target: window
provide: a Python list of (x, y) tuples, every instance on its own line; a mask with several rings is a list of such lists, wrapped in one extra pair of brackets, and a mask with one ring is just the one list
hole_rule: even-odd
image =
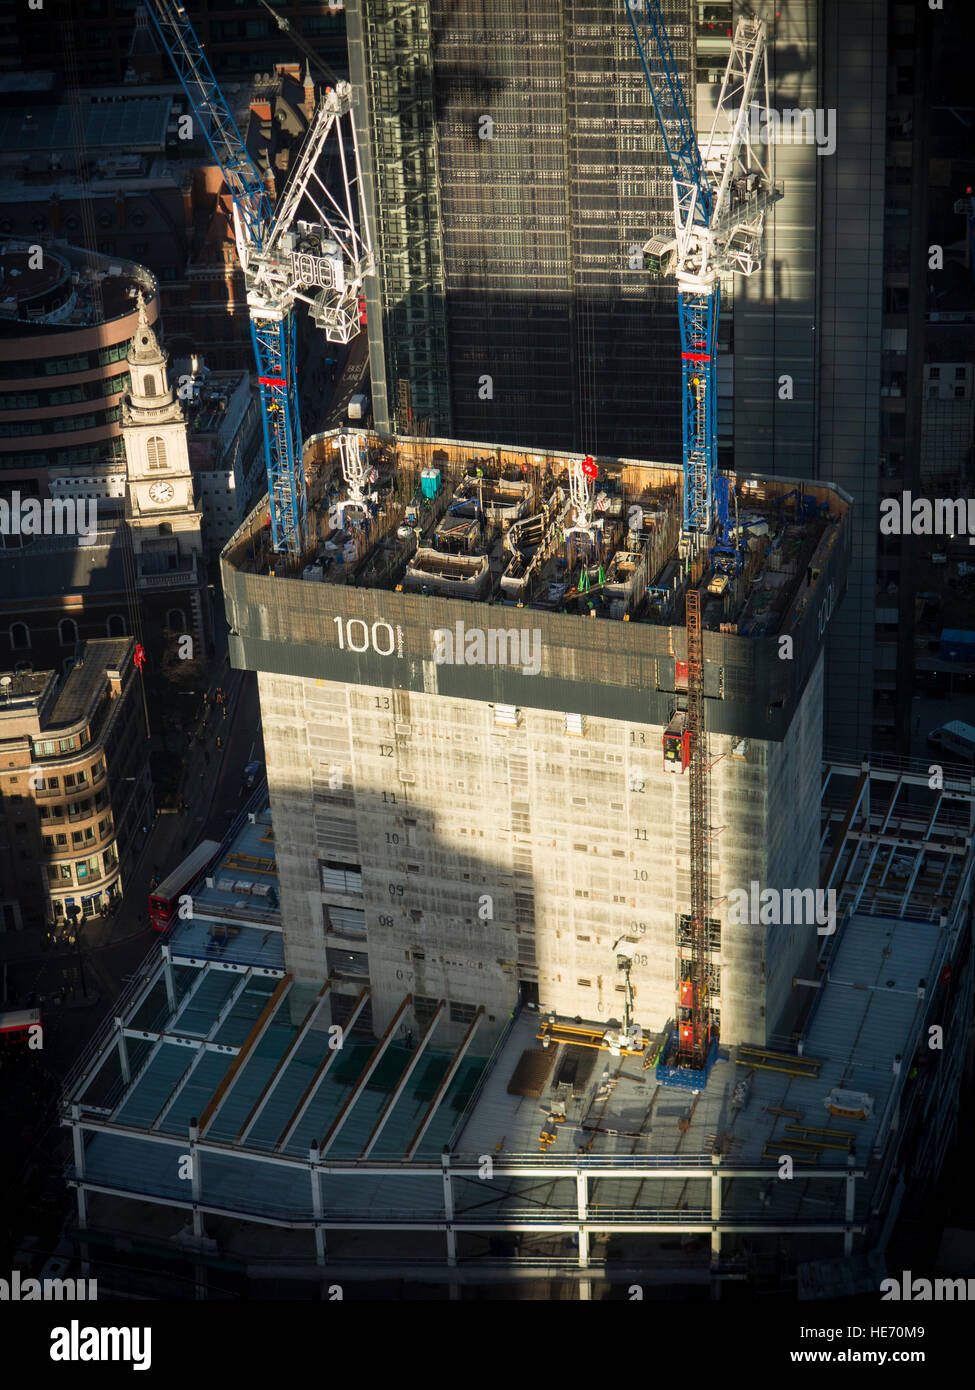
[(184, 611), (179, 608), (174, 608), (167, 611), (166, 620), (166, 627), (172, 631), (183, 634), (186, 630), (186, 621)]
[(76, 862), (76, 869), (79, 883), (85, 881), (91, 877), (98, 877), (100, 871), (99, 860), (97, 854), (88, 859)]
[(147, 396), (155, 396), (157, 393), (156, 388), (156, 384), (154, 375), (150, 373), (145, 375), (144, 382), (144, 394)]
[(954, 387), (954, 394), (955, 398), (964, 399), (966, 394), (966, 387), (963, 385)]
[(343, 894), (361, 895), (363, 890), (361, 866), (357, 864), (342, 863), (335, 861), (325, 861), (320, 863), (321, 886), (325, 891)]
[(107, 620), (106, 627), (107, 637), (124, 637), (126, 634), (126, 625), (124, 616), (115, 614), (110, 616)]
[(72, 873), (71, 866), (67, 864), (55, 864), (47, 866), (47, 871), (49, 882), (72, 882)]
[(165, 441), (161, 436), (153, 436), (147, 442), (147, 450), (148, 466), (150, 470), (161, 470), (167, 468), (167, 459)]
[(438, 1007), (438, 1000), (434, 997), (429, 997), (414, 995), (413, 1002), (413, 1008), (417, 1023), (420, 1027), (425, 1028), (431, 1021)]
[(361, 909), (348, 908), (324, 903), (323, 908), (324, 925), (325, 931), (349, 937), (365, 939), (366, 935), (365, 912)]
[(475, 1005), (471, 1004), (455, 1002), (451, 1002), (449, 1008), (449, 1016), (452, 1023), (468, 1024), (473, 1022), (476, 1010)]
[(77, 624), (72, 619), (61, 619), (58, 624), (59, 642), (62, 646), (77, 643), (78, 637), (78, 633)]
[(326, 948), (326, 963), (329, 973), (338, 977), (368, 978), (368, 957), (366, 953), (334, 948)]
[(30, 636), (28, 626), (22, 622), (12, 623), (9, 630), (11, 647), (16, 650), (21, 649), (28, 649), (30, 646)]

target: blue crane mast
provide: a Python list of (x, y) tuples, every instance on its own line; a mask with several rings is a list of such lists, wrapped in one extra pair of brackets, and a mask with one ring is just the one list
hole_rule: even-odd
[(684, 477), (683, 537), (696, 549), (710, 550), (718, 511), (728, 517), (727, 497), (722, 493), (717, 506), (717, 338), (720, 309), (720, 273), (737, 270), (748, 276), (760, 268), (765, 211), (778, 194), (749, 137), (751, 107), (768, 103), (765, 23), (749, 19), (739, 19), (716, 107), (712, 129), (702, 154), (658, 0), (624, 0), (672, 173), (674, 214), (674, 237), (652, 237), (644, 247), (649, 270), (658, 273), (676, 272), (682, 377), (682, 441)]
[[(720, 308), (720, 282), (711, 285), (678, 290), (678, 313), (681, 347), (682, 401), (682, 440), (684, 475), (684, 532), (700, 537), (711, 535), (714, 513), (714, 481), (717, 469), (716, 382), (717, 331)], [(676, 225), (706, 237), (711, 223), (713, 196), (670, 43), (657, 0), (647, 0), (644, 8), (627, 2), (628, 13), (672, 173)], [(647, 244), (653, 270), (661, 268), (662, 255), (671, 245)]]
[[(295, 352), (295, 301), (305, 301), (329, 341), (347, 343), (360, 331), (359, 297), (364, 277), (374, 272), (374, 262), (360, 203), (362, 178), (349, 83), (338, 81), (320, 100), (287, 187), (275, 210), (180, 0), (151, 0), (147, 7), (163, 48), (169, 55), (193, 113), (229, 189), (233, 203), (235, 243), (244, 277), (261, 404), (273, 550), (284, 554), (292, 568), (302, 559), (307, 539), (307, 498), (303, 466)], [(324, 167), (327, 141), (335, 142), (338, 186), (330, 186), (317, 170)]]
[(699, 146), (658, 0), (624, 0), (672, 171), (674, 238), (654, 237), (643, 248), (652, 271), (676, 273), (681, 346), (684, 492), (682, 541), (694, 562), (686, 595), (686, 706), (678, 729), (664, 733), (665, 768), (676, 771), (672, 740), (684, 741), (680, 766), (689, 768), (690, 910), (678, 933), (676, 1028), (669, 1033), (655, 1073), (661, 1084), (700, 1090), (705, 1084), (718, 1047), (717, 1011), (712, 1007), (712, 893), (710, 802), (710, 759), (706, 715), (702, 600), (699, 584), (702, 560), (738, 574), (742, 542), (730, 519), (731, 485), (717, 476), (716, 375), (721, 273), (737, 270), (747, 275), (760, 268), (765, 212), (777, 193), (750, 142), (749, 117), (759, 95), (768, 105), (764, 23), (747, 18), (738, 22), (704, 153)]
[[(266, 246), (273, 223), (273, 209), (263, 181), (252, 160), (184, 8), (173, 0), (155, 0), (147, 7), (162, 44), (170, 58), (215, 161), (222, 172), (233, 201), (237, 249), (246, 278), (251, 257)], [(302, 439), (295, 372), (295, 325), (293, 312), (277, 310), (266, 317), (250, 314), (251, 338), (257, 366), (266, 459), (273, 549), (297, 557), (302, 553), (305, 538), (307, 503), (301, 459)]]

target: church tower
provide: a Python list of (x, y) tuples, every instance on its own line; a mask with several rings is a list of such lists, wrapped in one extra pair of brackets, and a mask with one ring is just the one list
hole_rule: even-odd
[(138, 325), (126, 356), (131, 386), (122, 403), (122, 430), (126, 459), (126, 516), (143, 604), (160, 608), (159, 623), (166, 631), (194, 631), (201, 643), (207, 640), (202, 592), (206, 582), (201, 512), (196, 503), (188, 447), (188, 428), (184, 412), (169, 380), (168, 359), (146, 317), (146, 302), (140, 291)]
[(122, 404), (122, 427), (127, 466), (126, 514), (131, 530), (136, 555), (153, 553), (202, 556), (201, 513), (195, 505), (187, 437), (187, 423), (168, 377), (168, 360), (152, 327), (147, 323), (145, 299), (139, 294), (139, 323), (127, 355), (131, 387)]

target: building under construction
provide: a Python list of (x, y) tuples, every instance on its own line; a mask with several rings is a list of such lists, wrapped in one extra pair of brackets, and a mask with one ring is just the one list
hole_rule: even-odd
[[(954, 1134), (971, 1015), (974, 788), (949, 772), (935, 790), (928, 768), (821, 762), (822, 642), (846, 575), (848, 502), (838, 490), (752, 478), (721, 481), (717, 544), (706, 559), (683, 553), (677, 529), (682, 475), (654, 464), (537, 455), (464, 443), (331, 433), (309, 442), (311, 545), (299, 568), (282, 574), (259, 507), (222, 553), (233, 660), (259, 673), (271, 806), (256, 791), (207, 876), (191, 889), (193, 912), (145, 962), (64, 1084), (79, 1219), (69, 1231), (84, 1268), (110, 1288), (119, 1258), (165, 1272), (178, 1256), (192, 1265), (197, 1297), (239, 1289), (313, 1296), (332, 1279), (448, 1283), (453, 1297), (532, 1279), (533, 1296), (614, 1297), (634, 1283), (718, 1296), (729, 1280), (805, 1298), (877, 1290), (897, 1214), (926, 1200)], [(691, 781), (694, 744), (706, 750), (704, 954), (695, 941)], [(732, 902), (771, 889), (835, 894), (827, 916), (732, 913)], [(707, 1023), (704, 1066), (685, 1065), (679, 1033), (696, 1011)]]
[[(422, 1028), (442, 998), (458, 1036), (482, 1008), (484, 1042), (497, 1037), (520, 998), (563, 1017), (638, 1025), (648, 1034), (662, 1032), (707, 991), (713, 1033), (723, 1042), (764, 1041), (792, 1025), (792, 978), (809, 970), (820, 941), (816, 928), (725, 927), (716, 904), (753, 880), (778, 890), (820, 887), (815, 814), (820, 774), (823, 638), (843, 591), (847, 561), (847, 500), (837, 489), (758, 479), (722, 480), (720, 538), (705, 567), (683, 551), (679, 536), (681, 473), (638, 461), (601, 462), (452, 442), (332, 433), (309, 443), (310, 547), (301, 573), (282, 574), (259, 509), (224, 549), (223, 574), (234, 664), (258, 671), (289, 969), (302, 982), (333, 978), (333, 1019), (368, 982), (373, 1027), (384, 1030), (408, 991), (414, 996), (406, 1028)], [(710, 773), (709, 803), (691, 817), (693, 682), (685, 611), (700, 613), (699, 746)], [(706, 837), (708, 909), (693, 893), (694, 826)], [(708, 977), (688, 999), (695, 969)]]

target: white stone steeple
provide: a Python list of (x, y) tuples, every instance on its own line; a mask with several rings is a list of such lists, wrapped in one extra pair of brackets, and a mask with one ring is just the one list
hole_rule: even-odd
[(201, 513), (196, 506), (188, 448), (187, 421), (168, 377), (168, 358), (147, 318), (145, 297), (138, 292), (138, 324), (126, 358), (130, 375), (130, 389), (122, 403), (122, 431), (127, 463), (126, 512), (136, 553), (172, 551), (183, 557), (202, 552)]

